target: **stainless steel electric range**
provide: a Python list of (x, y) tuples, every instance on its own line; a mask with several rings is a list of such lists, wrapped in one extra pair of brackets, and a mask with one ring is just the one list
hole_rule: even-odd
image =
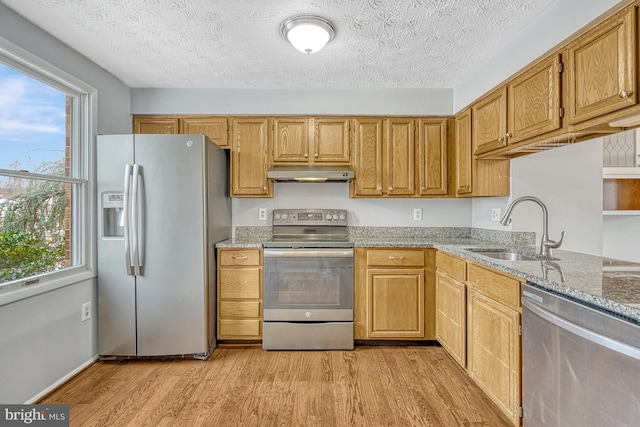
[(347, 210), (299, 209), (279, 209), (273, 211), (273, 240), (264, 244), (263, 314), (263, 349), (268, 350), (310, 350), (353, 349), (353, 305), (354, 295), (353, 244), (348, 241)]

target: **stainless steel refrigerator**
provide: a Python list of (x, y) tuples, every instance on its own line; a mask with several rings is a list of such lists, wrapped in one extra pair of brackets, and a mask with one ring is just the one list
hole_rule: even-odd
[(102, 135), (97, 137), (98, 254), (98, 322), (99, 352), (101, 356), (180, 356), (207, 358), (216, 344), (216, 275), (215, 244), (231, 236), (231, 204), (229, 196), (227, 153), (202, 135), (139, 135)]

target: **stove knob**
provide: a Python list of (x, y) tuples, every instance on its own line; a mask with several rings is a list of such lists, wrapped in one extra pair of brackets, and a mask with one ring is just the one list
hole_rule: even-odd
[(341, 213), (339, 217), (340, 220), (344, 221), (346, 219), (346, 215), (343, 213)]
[(332, 220), (332, 216), (331, 213), (327, 213), (326, 218), (326, 219), (330, 221)]
[(280, 220), (280, 214), (278, 213), (276, 213), (274, 217), (276, 220)]
[(285, 213), (282, 214), (282, 219), (285, 220), (288, 218), (288, 215)]
[(305, 315), (306, 318), (311, 318), (312, 315), (311, 312), (306, 312)]

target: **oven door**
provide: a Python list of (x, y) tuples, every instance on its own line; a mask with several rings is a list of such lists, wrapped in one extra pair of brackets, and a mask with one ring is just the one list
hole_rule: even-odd
[(315, 322), (324, 321), (353, 321), (354, 278), (353, 271), (353, 248), (264, 248), (263, 321)]

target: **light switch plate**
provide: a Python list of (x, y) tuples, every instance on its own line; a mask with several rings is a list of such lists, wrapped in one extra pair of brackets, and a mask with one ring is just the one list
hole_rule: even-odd
[(259, 208), (259, 220), (266, 221), (267, 219), (267, 209), (265, 208)]
[(415, 208), (413, 212), (413, 220), (416, 221), (421, 221), (422, 219), (422, 209), (420, 208)]

